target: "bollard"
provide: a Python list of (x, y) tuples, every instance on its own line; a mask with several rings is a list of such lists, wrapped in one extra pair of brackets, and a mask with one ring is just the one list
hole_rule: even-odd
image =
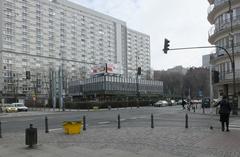
[(152, 113), (151, 116), (151, 128), (154, 128), (154, 118)]
[(213, 130), (213, 126), (210, 126), (210, 130)]
[(205, 107), (201, 108), (203, 109), (203, 114), (205, 114)]
[(29, 148), (33, 148), (34, 147), (32, 146), (37, 144), (37, 128), (33, 128), (33, 126), (34, 125), (30, 124), (30, 127), (25, 130), (25, 144), (29, 146)]
[(121, 126), (120, 125), (120, 114), (118, 114), (118, 128), (119, 130)]
[(49, 133), (48, 124), (48, 119), (46, 115), (45, 120), (45, 133)]
[(185, 128), (188, 128), (188, 114), (186, 114), (185, 117)]
[(2, 129), (1, 124), (2, 124), (0, 120), (0, 138), (2, 138)]
[(193, 108), (193, 109), (195, 113), (195, 105)]
[(83, 131), (86, 131), (86, 118), (84, 114), (83, 119)]

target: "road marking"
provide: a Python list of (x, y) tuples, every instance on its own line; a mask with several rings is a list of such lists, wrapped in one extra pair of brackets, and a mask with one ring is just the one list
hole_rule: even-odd
[(125, 121), (127, 119), (120, 119), (120, 121)]
[(240, 130), (240, 127), (229, 127), (230, 130)]
[(128, 119), (134, 120), (138, 119), (136, 118), (138, 117), (132, 117)]
[(104, 121), (106, 122), (98, 122), (98, 124), (109, 124), (111, 122), (108, 121)]
[(0, 121), (3, 123), (7, 123), (9, 121)]
[(57, 128), (53, 129), (49, 129), (49, 131), (56, 131), (64, 129), (62, 128)]
[(240, 126), (235, 124), (230, 124), (229, 127), (238, 128), (240, 128)]

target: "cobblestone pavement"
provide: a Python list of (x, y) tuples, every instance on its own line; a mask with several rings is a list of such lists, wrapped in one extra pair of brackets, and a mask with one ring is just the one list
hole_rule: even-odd
[[(192, 128), (186, 129), (177, 127), (173, 128), (165, 127), (153, 128), (155, 129), (147, 128), (131, 128), (125, 128), (119, 129), (111, 128), (89, 129), (83, 132), (79, 135), (65, 135), (61, 129), (53, 131), (46, 135), (43, 131), (39, 131), (39, 143), (37, 147), (38, 152), (45, 151), (46, 147), (51, 148), (52, 152), (61, 151), (71, 154), (75, 151), (69, 151), (74, 148), (78, 150), (85, 149), (89, 151), (88, 155), (92, 154), (99, 155), (97, 152), (105, 151), (105, 156), (109, 155), (114, 156), (119, 153), (123, 156), (124, 153), (133, 156), (164, 156), (197, 157), (240, 157), (240, 131), (234, 130), (227, 132), (220, 132), (220, 130), (212, 130), (205, 128), (201, 129), (197, 128)], [(0, 153), (4, 150), (15, 151), (14, 149), (22, 149), (22, 154), (27, 153), (28, 149), (24, 149), (25, 138), (24, 134), (12, 134), (4, 134), (2, 139), (0, 139)], [(55, 156), (61, 156), (61, 152), (60, 154)], [(50, 154), (51, 150), (48, 150)]]

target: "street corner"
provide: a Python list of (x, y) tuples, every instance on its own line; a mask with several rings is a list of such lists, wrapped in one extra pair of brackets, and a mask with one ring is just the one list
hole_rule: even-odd
[(214, 148), (227, 151), (231, 151), (234, 150), (240, 152), (239, 148), (240, 142), (240, 131), (236, 130), (230, 130), (230, 132), (223, 132), (219, 130), (220, 131), (215, 131), (214, 135), (210, 136), (206, 138), (205, 138), (196, 144), (194, 145), (197, 146), (207, 148)]

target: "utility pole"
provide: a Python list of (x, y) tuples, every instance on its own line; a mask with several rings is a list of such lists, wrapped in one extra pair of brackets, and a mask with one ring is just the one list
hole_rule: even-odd
[(233, 110), (232, 114), (234, 115), (238, 115), (238, 102), (236, 94), (236, 87), (235, 72), (235, 62), (234, 47), (234, 39), (233, 28), (232, 24), (233, 20), (233, 12), (232, 7), (231, 0), (228, 0), (229, 6), (230, 22), (230, 28), (229, 39), (231, 40), (231, 44), (232, 58), (232, 62), (231, 62), (233, 74), (233, 101), (232, 99), (233, 105)]
[(61, 108), (64, 112), (63, 103), (63, 78), (62, 80), (63, 76), (62, 71), (62, 66), (60, 66), (59, 69), (59, 83), (58, 81), (59, 85), (59, 92), (58, 90), (59, 94), (58, 93), (59, 97), (59, 108), (61, 111)]
[(56, 74), (55, 70), (50, 69), (52, 70), (50, 70), (51, 76), (51, 93), (52, 103), (53, 109), (55, 112), (56, 106)]
[(141, 67), (138, 67), (138, 58), (139, 60), (138, 55), (136, 52), (136, 88), (137, 96), (136, 94), (137, 98), (137, 105), (139, 108), (139, 99), (140, 95), (139, 88), (139, 75), (141, 75)]
[(212, 66), (211, 63), (209, 67), (210, 81), (209, 79), (210, 85), (209, 83), (210, 89), (210, 104), (214, 103), (213, 102), (213, 91), (212, 78)]

